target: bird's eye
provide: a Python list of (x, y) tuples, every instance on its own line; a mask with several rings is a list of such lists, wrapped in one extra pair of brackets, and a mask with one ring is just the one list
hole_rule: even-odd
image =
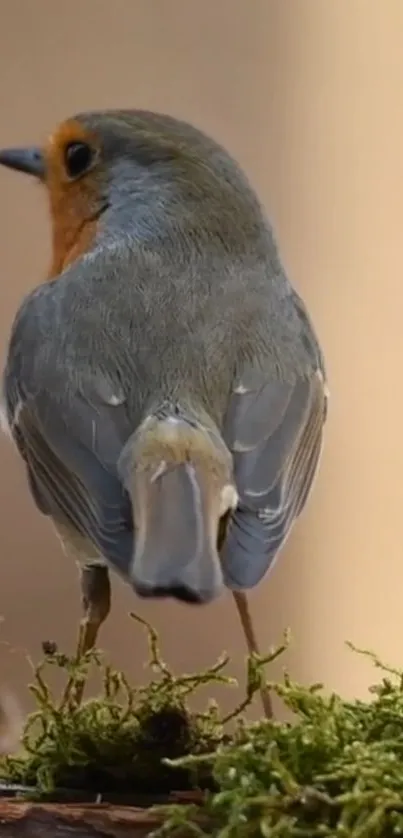
[(84, 142), (71, 142), (65, 149), (65, 166), (69, 177), (73, 179), (78, 177), (85, 173), (90, 168), (94, 155), (92, 148)]

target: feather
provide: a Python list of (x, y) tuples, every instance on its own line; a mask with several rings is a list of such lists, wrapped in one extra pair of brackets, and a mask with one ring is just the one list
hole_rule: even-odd
[[(244, 386), (246, 404), (242, 404), (243, 378), (236, 386), (227, 417), (225, 438), (233, 453), (235, 479), (240, 503), (229, 521), (227, 537), (222, 548), (221, 557), (225, 581), (231, 589), (246, 589), (254, 586), (262, 579), (285, 542), (297, 517), (306, 503), (316, 472), (322, 445), (322, 434), (326, 403), (323, 376), (318, 371), (289, 383), (265, 378), (263, 372), (255, 379), (255, 389), (251, 392)], [(251, 428), (260, 428), (260, 435), (249, 433)]]

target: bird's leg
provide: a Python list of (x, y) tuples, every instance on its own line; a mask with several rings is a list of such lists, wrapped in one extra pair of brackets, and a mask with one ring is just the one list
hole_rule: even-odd
[[(253, 625), (246, 594), (239, 591), (232, 591), (233, 595), (242, 626), (245, 637), (249, 655), (260, 655), (258, 644)], [(265, 717), (269, 719), (273, 718), (273, 710), (270, 692), (263, 683), (260, 690)]]
[[(246, 594), (239, 591), (232, 591), (233, 595), (242, 626), (245, 637), (249, 655), (260, 655), (257, 639), (254, 630)], [(265, 716), (269, 719), (273, 718), (273, 711), (271, 697), (270, 693), (266, 686), (262, 685), (260, 691)], [(218, 551), (220, 552), (225, 539), (230, 518), (230, 513), (222, 517), (219, 523), (217, 545)]]
[[(88, 562), (80, 567), (83, 616), (80, 622), (75, 660), (79, 663), (85, 654), (96, 646), (97, 639), (100, 628), (109, 615), (111, 603), (111, 588), (108, 568), (105, 564)], [(63, 704), (68, 700), (74, 686), (74, 700), (77, 705), (81, 703), (85, 685), (84, 679), (75, 685), (74, 678), (70, 678), (65, 690), (63, 698)]]
[(79, 638), (76, 657), (80, 658), (95, 647), (100, 628), (109, 615), (111, 603), (111, 590), (108, 567), (102, 564), (92, 564), (88, 563), (81, 568), (81, 585), (82, 605), (84, 614), (80, 626)]
[[(110, 611), (111, 599), (111, 589), (108, 569), (104, 561), (89, 541), (73, 528), (64, 522), (54, 521), (55, 528), (63, 547), (64, 552), (77, 562), (80, 574), (83, 615), (80, 623), (75, 659), (78, 664), (83, 656), (95, 646), (100, 627), (107, 617)], [(63, 695), (62, 704), (69, 700), (74, 687), (74, 698), (78, 705), (81, 701), (85, 685), (84, 681), (75, 687), (75, 678), (70, 676)]]

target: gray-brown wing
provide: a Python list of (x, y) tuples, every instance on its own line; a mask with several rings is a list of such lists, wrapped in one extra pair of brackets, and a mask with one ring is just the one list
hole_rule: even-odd
[(58, 280), (38, 287), (27, 296), (16, 315), (11, 332), (3, 380), (3, 400), (11, 433), (25, 462), (32, 496), (41, 512), (69, 525), (91, 541), (98, 551), (122, 573), (128, 572), (133, 550), (133, 527), (131, 502), (118, 473), (118, 460), (132, 428), (126, 402), (120, 386), (117, 365), (106, 348), (99, 364), (94, 368), (87, 359), (90, 354), (88, 345), (80, 363), (77, 347), (77, 334), (72, 334), (72, 343), (63, 340), (69, 327), (68, 315), (71, 301), (67, 296), (69, 284)]
[(61, 416), (62, 403), (56, 406), (45, 392), (21, 404), (18, 413), (18, 421), (14, 424), (13, 436), (25, 461), (31, 492), (40, 511), (71, 526), (92, 542), (104, 556), (122, 572), (131, 559), (132, 545), (132, 522), (130, 501), (117, 475), (117, 462), (121, 447), (116, 428), (108, 414), (108, 408), (95, 409), (93, 405), (77, 398), (73, 404), (65, 404), (65, 410)]
[(100, 400), (96, 403), (78, 394), (73, 398), (60, 391), (54, 398), (49, 392), (38, 387), (33, 379), (26, 379), (11, 356), (8, 360), (3, 386), (3, 392), (11, 434), (25, 463), (30, 490), (37, 507), (42, 513), (67, 524), (91, 540), (98, 549), (123, 575), (131, 559), (133, 544), (131, 504), (117, 473), (117, 462), (128, 433), (124, 416), (124, 407), (111, 407)]
[(257, 584), (266, 573), (289, 534), (294, 522), (306, 503), (317, 468), (322, 446), (323, 426), (326, 413), (326, 391), (322, 374), (318, 370), (290, 381), (265, 377), (261, 370), (251, 369), (242, 376), (231, 398), (225, 426), (224, 437), (233, 455), (235, 478), (239, 496), (239, 504), (230, 521), (221, 556), (226, 585), (232, 589), (248, 589)]

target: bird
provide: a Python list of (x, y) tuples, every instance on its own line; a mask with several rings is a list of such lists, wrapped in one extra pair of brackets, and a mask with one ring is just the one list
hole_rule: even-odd
[[(246, 595), (273, 566), (311, 492), (321, 456), (328, 401), (328, 386), (323, 352), (306, 306), (287, 276), (269, 216), (242, 167), (221, 144), (194, 125), (164, 113), (131, 109), (81, 112), (62, 121), (40, 145), (1, 149), (0, 165), (33, 176), (46, 190), (53, 252), (45, 279), (26, 294), (11, 325), (2, 380), (2, 421), (25, 464), (28, 484), (37, 509), (52, 521), (64, 549), (80, 566), (83, 613), (77, 646), (83, 655), (97, 643), (98, 631), (111, 610), (110, 568), (142, 598), (167, 598), (195, 605), (208, 604), (229, 588), (235, 600), (250, 654), (260, 654)], [(265, 713), (273, 713), (266, 696)]]

